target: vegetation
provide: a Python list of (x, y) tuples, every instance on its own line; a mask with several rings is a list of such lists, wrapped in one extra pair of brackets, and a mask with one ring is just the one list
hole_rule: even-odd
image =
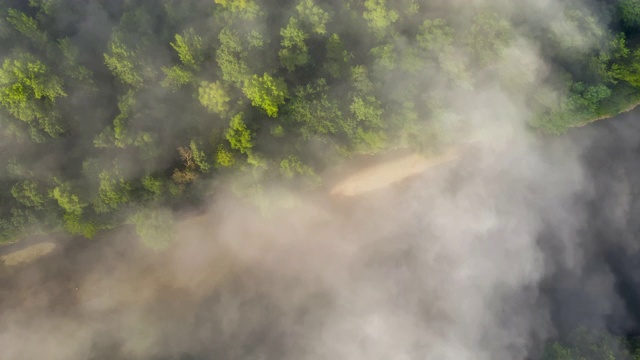
[(553, 340), (548, 342), (545, 347), (541, 359), (544, 360), (634, 360), (640, 359), (640, 340), (635, 337), (626, 337), (614, 335), (604, 330), (597, 330), (584, 327), (580, 327), (559, 339)]
[[(640, 2), (635, 0), (595, 1), (591, 12), (569, 0), (561, 1), (564, 14), (542, 28), (530, 18), (541, 8), (531, 7), (510, 15), (502, 9), (460, 2), (387, 0), (329, 2), (321, 0), (287, 0), (275, 7), (267, 0), (163, 0), (159, 2), (95, 0), (81, 2), (0, 0), (0, 39), (3, 43), (0, 77), (0, 244), (34, 233), (61, 230), (88, 237), (126, 222), (133, 222), (146, 242), (157, 248), (166, 247), (171, 210), (199, 203), (218, 179), (234, 177), (233, 191), (262, 205), (270, 201), (269, 186), (281, 182), (301, 190), (319, 186), (323, 169), (338, 160), (360, 153), (371, 153), (407, 146), (420, 151), (435, 151), (443, 146), (466, 125), (451, 98), (488, 85), (522, 93), (533, 113), (530, 126), (551, 133), (562, 133), (570, 127), (623, 111), (640, 101)], [(536, 45), (549, 68), (542, 78), (528, 82), (501, 65), (522, 38)], [(105, 24), (92, 29), (91, 15)]]

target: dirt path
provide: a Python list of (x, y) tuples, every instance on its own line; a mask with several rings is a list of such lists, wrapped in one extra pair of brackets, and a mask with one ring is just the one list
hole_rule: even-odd
[(24, 263), (29, 263), (36, 260), (41, 257), (46, 255), (53, 251), (56, 247), (56, 244), (52, 242), (44, 242), (32, 245), (25, 248), (18, 250), (12, 252), (2, 256), (0, 256), (0, 262), (7, 266), (13, 266), (18, 265)]
[(350, 197), (362, 194), (389, 186), (421, 173), (432, 167), (454, 160), (458, 157), (458, 152), (453, 148), (438, 155), (430, 157), (425, 157), (415, 153), (368, 167), (350, 176), (339, 182), (331, 189), (330, 194), (334, 196), (345, 196)]

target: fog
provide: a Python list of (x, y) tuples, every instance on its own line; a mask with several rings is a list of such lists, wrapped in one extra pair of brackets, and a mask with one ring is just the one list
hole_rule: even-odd
[[(175, 241), (166, 251), (146, 249), (128, 225), (101, 233), (96, 239), (62, 238), (55, 252), (29, 265), (0, 268), (0, 351), (5, 359), (368, 359), (456, 359), (526, 359), (539, 357), (545, 341), (581, 325), (600, 327), (622, 334), (637, 332), (640, 319), (639, 266), (636, 221), (640, 207), (640, 168), (636, 160), (640, 142), (639, 111), (555, 136), (538, 134), (527, 125), (532, 113), (526, 99), (538, 91), (558, 91), (547, 78), (550, 71), (536, 43), (518, 31), (502, 60), (482, 70), (481, 79), (472, 89), (441, 86), (440, 99), (457, 110), (448, 126), (457, 129), (448, 146), (459, 150), (458, 157), (401, 183), (352, 198), (339, 199), (321, 191), (296, 193), (296, 204), (263, 211), (225, 191), (214, 197), (200, 214), (178, 214)], [(564, 35), (570, 34), (584, 50), (596, 46), (568, 24), (558, 25), (555, 1), (525, 3), (527, 7), (544, 9), (540, 27), (552, 26)], [(392, 91), (405, 85), (402, 79), (388, 79), (384, 90)], [(277, 197), (292, 191), (272, 183), (270, 196)], [(242, 174), (224, 179), (224, 186), (243, 181)], [(106, 14), (90, 16), (106, 24)], [(519, 11), (506, 5), (504, 12)]]
[(35, 264), (3, 275), (1, 343), (6, 358), (88, 359), (147, 358), (151, 359), (280, 358), (521, 359), (537, 355), (542, 341), (564, 328), (587, 322), (624, 332), (635, 329), (635, 274), (637, 263), (630, 254), (637, 251), (633, 237), (633, 213), (638, 201), (634, 187), (634, 157), (640, 139), (632, 115), (572, 132), (568, 137), (540, 138), (510, 131), (489, 145), (474, 142), (456, 162), (446, 164), (397, 186), (341, 202), (316, 195), (292, 209), (266, 214), (230, 198), (218, 199), (206, 214), (180, 225), (177, 243), (161, 255), (139, 246), (132, 235), (123, 230), (95, 240), (72, 240), (55, 254)]

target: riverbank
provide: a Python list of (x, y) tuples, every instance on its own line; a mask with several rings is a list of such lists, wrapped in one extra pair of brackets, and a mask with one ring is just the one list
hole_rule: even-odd
[(578, 124), (569, 126), (572, 128), (584, 127), (585, 126), (600, 120), (607, 120), (612, 119), (618, 116), (629, 112), (635, 109), (639, 106), (640, 106), (640, 101), (636, 101), (622, 110), (614, 114), (612, 114), (602, 115), (595, 118), (590, 119)]

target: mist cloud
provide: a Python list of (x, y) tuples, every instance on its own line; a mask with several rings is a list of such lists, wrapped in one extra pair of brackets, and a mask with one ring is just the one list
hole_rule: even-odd
[[(561, 93), (556, 79), (549, 79), (552, 65), (541, 55), (540, 45), (516, 23), (508, 24), (517, 30), (499, 59), (479, 70), (478, 81), (471, 87), (451, 87), (439, 78), (442, 74), (417, 73), (415, 79), (387, 79), (383, 88), (423, 87), (427, 81), (444, 82), (432, 93), (456, 111), (448, 115), (457, 130), (444, 147), (458, 150), (460, 156), (401, 183), (352, 198), (338, 199), (322, 192), (292, 190), (277, 182), (266, 190), (294, 193), (297, 200), (292, 207), (274, 207), (265, 212), (225, 192), (210, 201), (203, 215), (187, 215), (175, 224), (176, 240), (166, 251), (154, 251), (141, 245), (130, 227), (106, 231), (93, 240), (70, 239), (50, 256), (30, 266), (3, 270), (0, 292), (0, 347), (6, 359), (355, 359), (526, 359), (540, 355), (541, 344), (556, 334), (575, 312), (557, 313), (573, 294), (553, 290), (554, 285), (590, 295), (584, 316), (599, 326), (607, 326), (608, 317), (624, 301), (616, 292), (618, 277), (612, 268), (603, 268), (596, 239), (585, 235), (594, 221), (592, 206), (607, 208), (603, 228), (614, 228), (623, 233), (635, 220), (635, 176), (617, 175), (607, 197), (601, 198), (603, 180), (594, 175), (590, 160), (592, 145), (617, 141), (617, 136), (604, 136), (584, 131), (572, 138), (540, 136), (528, 126), (534, 111), (528, 99), (541, 91)], [(564, 18), (565, 1), (523, 2), (486, 1), (478, 2), (514, 17), (519, 7), (539, 9), (529, 20), (534, 25), (557, 32), (559, 37), (573, 36), (582, 50), (600, 46)], [(107, 10), (89, 7), (77, 39), (81, 44), (97, 37), (109, 38), (101, 29), (113, 26)], [(163, 120), (162, 138), (171, 140), (181, 129), (178, 104), (159, 104), (149, 117)], [(213, 187), (226, 189), (253, 174), (232, 175)], [(140, 97), (153, 104), (166, 89), (150, 89)], [(167, 153), (158, 163), (146, 164), (153, 169), (162, 169), (176, 150), (163, 148)], [(140, 170), (133, 162), (121, 170), (126, 178), (134, 178)], [(393, 45), (399, 53), (416, 46), (406, 39)], [(620, 238), (621, 250), (638, 251), (631, 239)], [(463, 2), (442, 4), (442, 12), (463, 8)], [(461, 62), (470, 62), (468, 54), (455, 48)], [(636, 145), (637, 132), (629, 132), (628, 142)], [(157, 50), (159, 63), (170, 56)], [(194, 19), (195, 28), (211, 19)], [(459, 22), (472, 18), (462, 11)], [(324, 147), (311, 151), (322, 157)], [(574, 3), (582, 9), (590, 9), (586, 4)]]

